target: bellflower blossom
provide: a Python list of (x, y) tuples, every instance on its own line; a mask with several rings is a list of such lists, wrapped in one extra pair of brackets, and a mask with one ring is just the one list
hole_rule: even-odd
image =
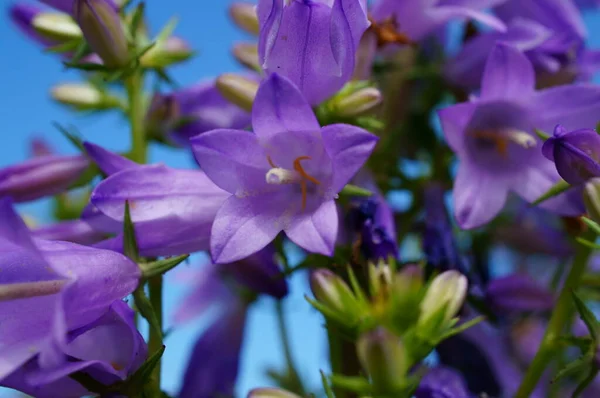
[(392, 20), (399, 31), (414, 41), (420, 41), (432, 34), (452, 20), (459, 20), (470, 19), (475, 20), (497, 30), (503, 31), (506, 27), (498, 18), (482, 11), (506, 0), (403, 0), (377, 0), (373, 6), (372, 11), (372, 16), (376, 21), (381, 22)]
[(331, 125), (321, 128), (312, 110), (296, 86), (287, 79), (274, 73), (262, 83), (257, 93), (252, 112), (253, 132), (237, 130), (214, 130), (193, 138), (192, 145), (197, 161), (211, 180), (230, 195), (218, 212), (211, 230), (211, 251), (214, 262), (227, 263), (242, 259), (266, 246), (282, 231), (294, 242), (308, 251), (330, 255), (333, 251), (338, 229), (338, 216), (334, 198), (367, 160), (377, 141), (377, 137), (358, 127), (342, 124)]
[[(534, 90), (535, 78), (533, 67), (526, 56), (513, 47), (499, 43), (490, 54), (481, 86), (481, 96), (470, 102), (454, 105), (438, 111), (447, 143), (458, 155), (460, 162), (453, 192), (456, 219), (461, 227), (467, 229), (478, 227), (492, 220), (503, 208), (509, 192), (513, 192), (529, 202), (535, 201), (560, 179), (554, 165), (543, 156), (539, 147), (540, 141), (534, 134), (534, 129), (548, 130), (559, 122), (571, 128), (578, 128), (595, 125), (600, 106), (600, 88), (590, 85), (575, 85), (555, 87), (539, 91)], [(584, 211), (578, 192), (572, 191), (544, 202), (541, 206), (563, 215), (579, 215)]]
[(55, 240), (66, 241), (86, 245), (90, 245), (101, 241), (107, 238), (107, 234), (97, 230), (90, 226), (88, 222), (78, 219), (74, 220), (68, 220), (49, 225), (39, 227), (32, 229), (32, 237), (48, 240)]
[[(0, 325), (0, 384), (27, 386), (28, 391), (57, 381), (76, 371), (90, 367), (121, 379), (126, 376), (132, 362), (115, 362), (116, 366), (104, 361), (110, 355), (100, 356), (97, 348), (84, 342), (77, 343), (77, 333), (93, 329), (98, 321), (111, 309), (118, 311), (117, 303), (137, 287), (140, 275), (138, 266), (122, 255), (114, 252), (96, 249), (65, 242), (54, 242), (32, 239), (24, 223), (13, 211), (9, 200), (3, 198), (0, 202), (0, 215), (3, 221), (0, 231), (0, 244), (3, 254), (0, 266), (0, 311), (3, 315), (3, 321)], [(73, 357), (82, 361), (72, 361), (68, 357)]]
[[(216, 88), (214, 79), (206, 82), (202, 82), (184, 89), (168, 94), (156, 94), (153, 99), (145, 121), (150, 129), (156, 131), (155, 135), (162, 138), (165, 134), (167, 140), (181, 146), (188, 146), (191, 137), (213, 129), (222, 128), (242, 129), (250, 125), (250, 114), (226, 100)], [(177, 124), (183, 121), (181, 125)]]
[(260, 0), (257, 9), (260, 24), (259, 47), (259, 61), (266, 74), (277, 73), (288, 78), (298, 87), (310, 104), (316, 105), (336, 93), (352, 76), (355, 64), (355, 56), (362, 35), (369, 26), (365, 0)]
[(532, 311), (546, 311), (552, 309), (555, 304), (554, 294), (548, 289), (540, 285), (527, 274), (513, 274), (505, 277), (494, 279), (486, 286), (485, 292), (486, 298), (492, 307), (502, 313), (510, 313)]
[(33, 25), (34, 19), (44, 11), (42, 8), (24, 3), (14, 3), (9, 8), (10, 17), (14, 24), (24, 33), (32, 39), (46, 46), (59, 44), (49, 38), (42, 35), (36, 31)]
[(474, 396), (468, 391), (464, 379), (460, 373), (450, 368), (444, 367), (437, 367), (429, 370), (422, 379), (415, 393), (415, 398), (468, 398)]
[[(90, 199), (90, 204), (81, 217), (100, 231), (117, 233), (121, 231), (124, 214), (125, 202), (129, 200), (131, 217), (135, 229), (138, 246), (141, 254), (145, 256), (166, 256), (183, 254), (209, 249), (210, 229), (217, 211), (229, 194), (211, 182), (203, 171), (174, 169), (163, 165), (139, 165), (90, 143), (84, 143), (88, 154), (99, 166), (108, 177), (95, 187)], [(100, 247), (122, 251), (122, 237), (118, 236), (103, 243)]]

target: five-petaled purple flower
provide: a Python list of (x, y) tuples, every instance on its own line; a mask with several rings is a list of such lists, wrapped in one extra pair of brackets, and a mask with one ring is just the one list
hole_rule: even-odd
[(278, 73), (295, 83), (311, 105), (316, 105), (336, 93), (352, 76), (355, 64), (355, 56), (361, 37), (370, 24), (367, 18), (366, 0), (260, 0), (257, 9), (260, 25), (259, 48), (259, 61), (266, 73)]
[[(540, 141), (534, 134), (535, 128), (547, 131), (560, 122), (568, 128), (583, 128), (595, 125), (600, 109), (600, 88), (590, 85), (572, 85), (555, 87), (535, 92), (535, 76), (533, 68), (526, 56), (513, 47), (500, 43), (495, 46), (488, 59), (482, 81), (480, 97), (470, 102), (454, 105), (438, 111), (446, 140), (459, 157), (460, 161), (453, 192), (455, 216), (460, 226), (466, 229), (478, 227), (492, 220), (504, 206), (509, 192), (513, 192), (529, 202), (535, 201), (560, 179), (553, 164), (542, 155)], [(583, 211), (583, 205), (577, 190), (571, 191), (542, 203), (541, 206), (563, 215), (580, 215)]]
[(377, 137), (358, 127), (342, 124), (335, 124), (321, 128), (312, 110), (296, 86), (287, 78), (274, 74), (264, 81), (258, 90), (252, 113), (253, 132), (237, 130), (216, 130), (202, 134), (191, 140), (196, 159), (209, 178), (230, 195), (216, 215), (211, 234), (211, 251), (214, 262), (227, 263), (244, 258), (266, 246), (282, 231), (294, 242), (308, 251), (330, 255), (333, 251), (338, 229), (338, 215), (334, 199), (367, 159), (377, 142)]

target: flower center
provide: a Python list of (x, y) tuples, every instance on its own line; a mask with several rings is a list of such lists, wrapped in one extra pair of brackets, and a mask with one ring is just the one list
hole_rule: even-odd
[(537, 145), (535, 138), (526, 132), (518, 130), (506, 129), (502, 129), (500, 130), (477, 130), (473, 132), (473, 137), (478, 141), (480, 145), (487, 147), (491, 147), (504, 158), (508, 158), (509, 144), (512, 143), (516, 144), (526, 149), (529, 149)]
[(293, 163), (293, 170), (281, 168), (275, 165), (269, 155), (267, 159), (272, 168), (266, 173), (266, 182), (269, 184), (279, 185), (286, 184), (294, 184), (299, 183), (301, 188), (302, 200), (302, 210), (304, 210), (306, 206), (307, 194), (307, 181), (320, 186), (320, 181), (306, 172), (301, 163), (302, 161), (312, 159), (308, 156), (301, 156), (296, 158)]

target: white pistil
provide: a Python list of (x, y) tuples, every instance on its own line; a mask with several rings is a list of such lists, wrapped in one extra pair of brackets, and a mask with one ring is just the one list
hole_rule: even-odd
[(281, 168), (272, 168), (267, 172), (266, 177), (266, 182), (269, 184), (279, 185), (297, 183), (301, 181), (302, 177), (298, 172)]
[(517, 130), (510, 130), (506, 132), (506, 137), (512, 142), (526, 149), (534, 148), (537, 144), (536, 139), (530, 134), (526, 132)]

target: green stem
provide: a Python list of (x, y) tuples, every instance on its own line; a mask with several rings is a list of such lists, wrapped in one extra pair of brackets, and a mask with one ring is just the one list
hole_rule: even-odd
[[(162, 298), (163, 292), (162, 275), (158, 275), (149, 279), (148, 283), (149, 297), (151, 303), (161, 331), (163, 328), (163, 302)], [(162, 335), (158, 333), (152, 328), (150, 328), (148, 347), (150, 355), (161, 349), (163, 344)], [(160, 360), (154, 369), (152, 378), (154, 385), (153, 389), (160, 397), (161, 385), (161, 362)]]
[(127, 90), (129, 102), (129, 115), (131, 127), (131, 145), (130, 158), (138, 163), (142, 164), (147, 162), (147, 144), (144, 125), (145, 111), (143, 92), (143, 75), (141, 71), (136, 71), (124, 81)]
[[(557, 344), (558, 339), (569, 322), (574, 308), (572, 303), (571, 292), (578, 287), (585, 270), (592, 250), (588, 247), (579, 245), (570, 270), (559, 296), (558, 300), (548, 324), (543, 340), (537, 353), (529, 367), (525, 376), (514, 398), (526, 398), (530, 396), (548, 365), (559, 351)], [(596, 235), (589, 231), (584, 238), (590, 240), (594, 240)]]
[(293, 389), (295, 393), (297, 393), (304, 396), (305, 392), (302, 382), (294, 365), (294, 362), (292, 357), (287, 328), (282, 300), (278, 300), (276, 304), (277, 319), (280, 338), (282, 342), (285, 360), (286, 362), (290, 385), (290, 389)]

